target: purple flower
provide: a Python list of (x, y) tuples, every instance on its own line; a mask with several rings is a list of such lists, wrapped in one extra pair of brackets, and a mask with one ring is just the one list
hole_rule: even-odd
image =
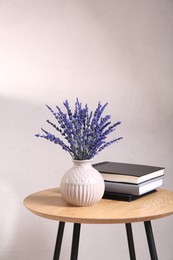
[(106, 142), (107, 136), (111, 133), (116, 130), (116, 127), (122, 122), (118, 122), (113, 124), (112, 125), (110, 120), (111, 116), (109, 115), (103, 116), (103, 113), (108, 103), (103, 105), (99, 102), (95, 112), (89, 111), (87, 104), (83, 107), (81, 102), (77, 98), (75, 104), (74, 113), (71, 109), (67, 100), (63, 104), (66, 110), (66, 114), (56, 105), (56, 112), (51, 108), (47, 104), (47, 107), (53, 115), (55, 117), (56, 123), (54, 123), (49, 120), (46, 121), (57, 131), (59, 135), (63, 137), (64, 141), (52, 134), (51, 134), (43, 129), (42, 128), (43, 134), (37, 134), (36, 136), (46, 139), (52, 142), (61, 146), (63, 150), (69, 152), (73, 159), (78, 160), (84, 160), (93, 158), (97, 154), (105, 148), (113, 143), (118, 141), (122, 139), (122, 137), (116, 138), (110, 141)]

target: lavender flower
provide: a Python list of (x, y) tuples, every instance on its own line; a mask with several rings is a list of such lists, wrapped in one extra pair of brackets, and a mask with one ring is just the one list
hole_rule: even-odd
[(47, 104), (47, 107), (56, 119), (57, 124), (47, 120), (47, 123), (51, 125), (65, 140), (63, 141), (58, 137), (42, 129), (43, 134), (38, 134), (35, 136), (39, 137), (44, 138), (52, 142), (61, 146), (63, 150), (69, 152), (73, 159), (78, 160), (82, 160), (91, 159), (101, 151), (113, 143), (118, 141), (122, 139), (122, 137), (116, 138), (110, 141), (106, 142), (107, 136), (111, 133), (116, 130), (116, 128), (121, 122), (116, 123), (111, 125), (111, 121), (110, 120), (111, 116), (107, 115), (103, 117), (103, 113), (108, 103), (103, 105), (99, 102), (97, 107), (94, 113), (89, 111), (87, 104), (83, 107), (81, 102), (76, 98), (74, 113), (71, 109), (67, 100), (63, 104), (66, 109), (66, 114), (57, 105), (56, 107), (57, 111), (55, 112)]

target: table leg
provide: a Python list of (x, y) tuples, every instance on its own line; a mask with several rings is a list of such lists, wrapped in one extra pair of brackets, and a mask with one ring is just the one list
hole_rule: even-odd
[(78, 256), (78, 252), (79, 242), (80, 232), (81, 224), (77, 223), (74, 223), (73, 232), (72, 246), (71, 251), (71, 258), (69, 259), (73, 260), (77, 260)]
[(56, 243), (55, 247), (53, 260), (59, 260), (60, 253), (62, 241), (64, 230), (65, 222), (59, 222), (59, 226), (57, 236)]
[(126, 230), (128, 242), (129, 252), (130, 256), (130, 260), (136, 260), (135, 250), (134, 245), (133, 236), (131, 223), (126, 223)]
[(144, 222), (146, 234), (149, 248), (151, 259), (152, 260), (158, 260), (158, 258), (156, 249), (154, 239), (153, 232), (152, 230), (151, 221), (146, 221)]

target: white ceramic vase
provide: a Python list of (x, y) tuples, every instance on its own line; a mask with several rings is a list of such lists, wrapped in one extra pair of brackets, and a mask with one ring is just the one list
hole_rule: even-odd
[(98, 202), (102, 198), (104, 191), (105, 188), (104, 181), (101, 175), (97, 170), (93, 168), (91, 164), (92, 160), (74, 160), (73, 163), (73, 167), (66, 172), (62, 179), (60, 187), (61, 193), (63, 198), (69, 203), (75, 206), (90, 206)]

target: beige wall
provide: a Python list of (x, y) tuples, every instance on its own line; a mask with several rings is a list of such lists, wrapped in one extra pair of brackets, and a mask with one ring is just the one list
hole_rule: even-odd
[[(168, 0), (122, 1), (118, 0), (80, 1), (75, 0), (67, 1), (53, 0), (45, 1), (1, 0), (0, 5), (0, 123), (0, 156), (1, 160), (0, 167), (0, 227), (1, 233), (0, 260), (47, 260), (52, 258), (57, 227), (58, 223), (39, 218), (31, 214), (23, 207), (22, 202), (25, 196), (38, 190), (58, 186), (63, 174), (71, 165), (71, 157), (53, 144), (36, 139), (33, 135), (38, 132), (41, 126), (46, 126), (45, 121), (50, 116), (45, 107), (45, 103), (52, 105), (61, 104), (66, 99), (73, 103), (77, 96), (83, 102), (94, 108), (99, 100), (103, 103), (108, 101), (109, 105), (107, 110), (112, 116), (112, 121), (121, 120), (123, 124), (117, 129), (117, 136), (124, 135), (124, 140), (110, 147), (95, 158), (94, 161), (109, 160), (164, 166), (166, 169), (165, 188), (173, 189), (172, 161), (173, 145), (172, 129), (173, 124), (173, 2)], [(79, 259), (105, 260), (122, 259), (129, 259), (124, 225), (105, 226), (96, 226), (84, 225), (82, 229)], [(158, 249), (159, 259), (171, 260), (173, 255), (172, 242), (172, 234), (173, 218), (169, 217), (164, 219), (153, 221), (156, 243)], [(150, 259), (144, 233), (143, 224), (134, 224), (134, 234), (138, 259), (143, 260)], [(68, 259), (70, 249), (71, 233), (71, 227), (68, 223), (66, 230), (64, 244), (62, 250), (62, 259)]]

